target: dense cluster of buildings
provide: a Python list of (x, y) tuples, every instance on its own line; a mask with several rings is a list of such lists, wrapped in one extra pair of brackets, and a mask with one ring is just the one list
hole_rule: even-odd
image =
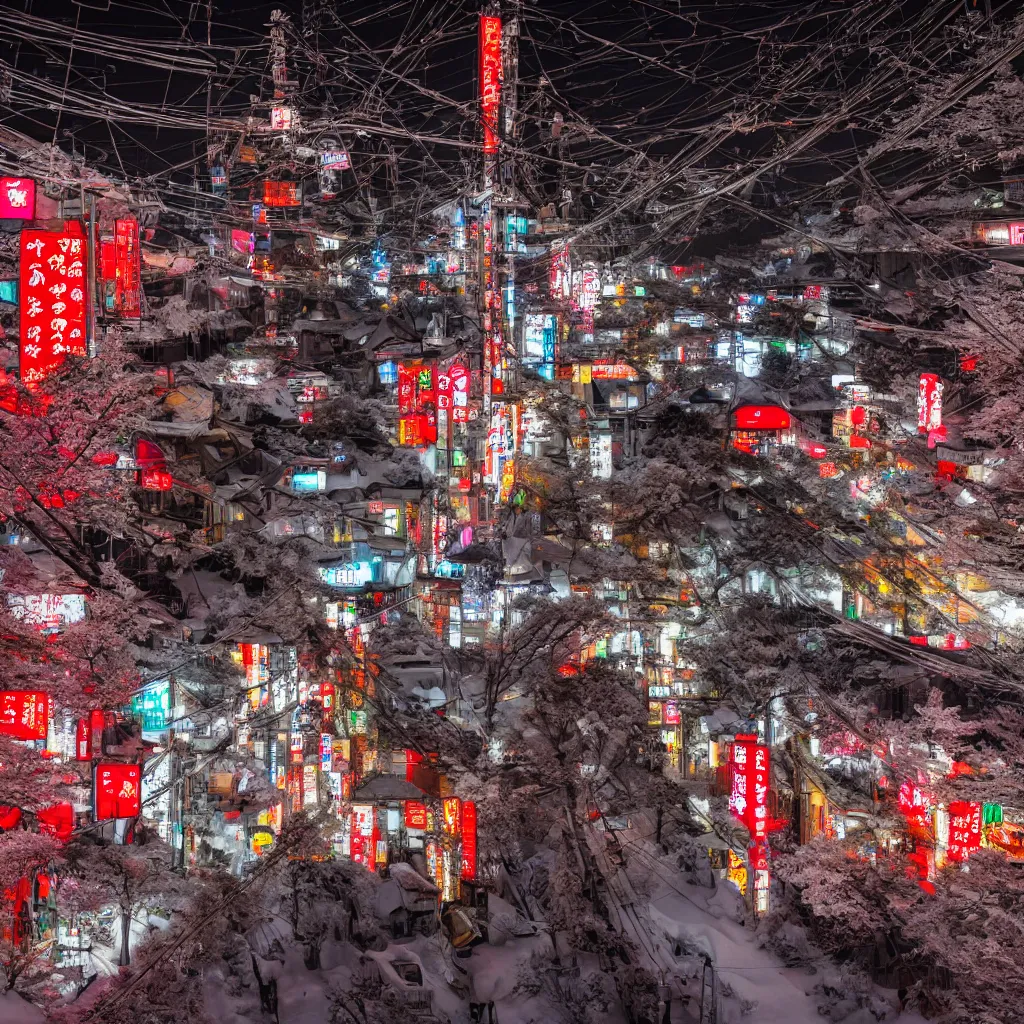
[[(393, 243), (340, 197), (346, 195), (354, 161), (340, 137), (306, 134), (283, 75), (264, 123), (211, 140), (208, 173), (196, 180), (207, 208), (190, 221), (120, 184), (91, 178), (82, 192), (47, 174), (38, 151), (5, 147), (23, 165), (0, 179), (0, 227), (12, 242), (0, 267), (0, 309), (9, 344), (5, 373), (27, 385), (44, 380), (68, 355), (87, 360), (116, 334), (133, 350), (151, 386), (146, 413), (105, 464), (132, 492), (145, 531), (167, 543), (199, 541), (213, 553), (180, 569), (114, 533), (95, 531), (94, 547), (167, 611), (142, 662), (143, 683), (128, 703), (73, 720), (39, 691), (0, 692), (0, 732), (69, 767), (66, 802), (36, 812), (33, 825), (63, 837), (107, 822), (112, 842), (129, 842), (139, 819), (170, 845), (178, 868), (219, 865), (243, 875), (271, 855), (290, 816), (318, 814), (332, 853), (378, 870), (409, 861), (452, 903), (479, 878), (477, 809), (429, 752), (403, 745), (390, 716), (420, 711), (479, 733), (482, 713), (453, 670), (459, 652), (500, 646), (519, 597), (592, 597), (622, 628), (579, 637), (576, 664), (602, 658), (626, 671), (649, 708), (649, 742), (665, 775), (690, 785), (692, 815), (714, 833), (713, 800), (727, 795), (738, 832), (708, 840), (713, 860), (764, 912), (769, 905), (771, 832), (789, 828), (797, 841), (865, 834), (864, 856), (887, 855), (866, 820), (897, 810), (910, 825), (892, 828), (891, 846), (916, 855), (922, 879), (983, 843), (1024, 858), (1024, 829), (995, 805), (945, 804), (929, 796), (927, 780), (893, 780), (888, 749), (823, 716), (798, 727), (779, 697), (758, 714), (721, 691), (700, 655), (727, 610), (753, 598), (807, 616), (802, 643), (812, 654), (823, 622), (863, 623), (888, 641), (948, 654), (999, 643), (1018, 623), (1020, 607), (989, 581), (933, 559), (928, 529), (887, 502), (888, 493), (923, 475), (966, 496), (993, 472), (999, 456), (962, 444), (944, 390), (953, 379), (964, 402), (976, 367), (969, 359), (920, 368), (916, 402), (870, 384), (853, 351), (863, 312), (839, 279), (820, 270), (813, 245), (777, 249), (765, 269), (726, 279), (714, 263), (675, 264), (665, 256), (610, 258), (581, 232), (590, 215), (575, 201), (535, 209), (515, 191), (486, 138), (483, 188), (440, 205), (419, 223), (420, 236)], [(598, 493), (644, 461), (646, 446), (673, 414), (700, 421), (723, 450), (721, 478), (699, 534), (683, 546), (670, 536), (625, 534), (614, 510), (573, 536), (550, 510), (549, 495), (566, 478)], [(829, 559), (729, 563), (730, 544), (747, 519), (764, 514), (763, 476), (769, 469), (811, 482), (843, 517), (807, 527), (829, 548)], [(72, 585), (33, 536), (8, 520), (4, 537), (37, 565), (39, 589), (8, 597), (17, 614), (52, 635), (90, 619), (90, 587)], [(248, 597), (238, 572), (265, 576), (294, 540), (301, 538), (311, 629), (247, 625), (232, 605)], [(76, 935), (42, 869), (11, 897), (13, 935)], [(388, 913), (397, 935), (430, 910), (404, 892)], [(381, 637), (413, 617), (426, 629), (423, 642), (390, 650)], [(899, 719), (918, 699), (907, 688), (888, 692), (876, 715)], [(500, 25), (482, 33), (483, 62), (509, 60)], [(979, 228), (984, 244), (1020, 244), (1012, 225)], [(777, 369), (817, 362), (816, 388)], [(216, 555), (230, 546), (259, 560), (259, 570)], [(3, 808), (0, 829), (26, 827), (19, 808)], [(935, 777), (956, 773), (955, 763), (933, 751)], [(926, 439), (933, 462), (908, 453), (912, 438)], [(868, 520), (886, 544), (865, 544), (860, 525)]]

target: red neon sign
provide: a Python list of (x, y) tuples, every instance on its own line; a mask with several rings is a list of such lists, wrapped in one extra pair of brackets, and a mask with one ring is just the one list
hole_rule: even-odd
[(427, 808), (423, 803), (412, 801), (405, 801), (404, 818), (406, 828), (423, 830), (427, 828)]
[(423, 756), (417, 752), (409, 749), (405, 749), (406, 759), (406, 781), (412, 782), (414, 773), (417, 765), (423, 762)]
[(479, 45), (481, 104), (481, 116), (483, 124), (483, 152), (495, 154), (498, 150), (498, 138), (497, 133), (501, 88), (501, 47), (502, 25), (500, 17), (484, 16), (480, 18), (479, 35)]
[(5, 177), (0, 179), (0, 219), (22, 219), (29, 220), (34, 218), (35, 208), (35, 181), (29, 178), (19, 178)]
[(729, 806), (732, 814), (747, 827), (755, 841), (762, 840), (766, 837), (768, 824), (767, 798), (770, 785), (770, 764), (768, 747), (747, 741), (736, 741), (731, 747), (729, 764), (731, 779)]
[(88, 761), (92, 759), (92, 732), (90, 722), (88, 718), (82, 718), (78, 720), (76, 731), (76, 760), (83, 761)]
[(457, 362), (447, 371), (438, 371), (436, 378), (436, 393), (437, 409), (453, 412), (453, 422), (468, 422), (469, 373), (462, 363)]
[(301, 203), (298, 188), (298, 183), (286, 181), (264, 181), (263, 186), (263, 204), (268, 207), (298, 207)]
[(828, 449), (824, 444), (804, 438), (800, 439), (800, 447), (803, 452), (812, 458), (817, 459), (822, 459), (826, 457), (828, 453)]
[(443, 813), (444, 831), (451, 835), (457, 835), (461, 824), (461, 800), (457, 797), (448, 797), (443, 800)]
[(104, 763), (97, 765), (95, 779), (95, 817), (97, 821), (115, 818), (127, 818), (139, 816), (141, 807), (141, 768), (138, 764)]
[(139, 317), (141, 313), (140, 255), (138, 222), (133, 218), (116, 219), (114, 244), (115, 268), (115, 310), (124, 317)]
[(922, 373), (919, 379), (918, 408), (918, 427), (919, 433), (927, 433), (939, 429), (942, 424), (942, 400), (943, 386), (939, 377), (932, 373)]
[(948, 812), (949, 816), (947, 855), (950, 860), (961, 862), (965, 860), (980, 847), (981, 837), (981, 804), (963, 801), (954, 801), (949, 804)]
[(791, 425), (791, 418), (789, 413), (780, 407), (768, 405), (761, 406), (755, 405), (749, 405), (738, 408), (734, 413), (734, 421), (735, 429), (744, 430), (774, 430), (789, 429)]
[(398, 366), (398, 406), (399, 414), (402, 415), (413, 412), (415, 407), (416, 385), (416, 374), (413, 368), (401, 363)]
[(475, 878), (477, 873), (477, 820), (475, 802), (463, 802), (461, 812), (461, 838), (462, 842), (461, 861), (461, 878), (465, 880), (471, 880)]
[(44, 740), (47, 735), (52, 704), (48, 694), (38, 691), (0, 691), (0, 734), (7, 735), (20, 740)]
[(66, 355), (86, 356), (85, 240), (76, 224), (69, 224), (63, 232), (23, 230), (21, 234), (20, 259), (20, 374), (27, 387), (34, 387), (65, 360)]

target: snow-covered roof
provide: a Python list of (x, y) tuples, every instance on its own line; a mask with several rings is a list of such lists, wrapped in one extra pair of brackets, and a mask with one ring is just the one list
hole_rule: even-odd
[(393, 801), (410, 800), (421, 801), (424, 795), (423, 791), (413, 784), (397, 776), (385, 775), (379, 775), (368, 780), (354, 791), (352, 798), (352, 802), (369, 801)]

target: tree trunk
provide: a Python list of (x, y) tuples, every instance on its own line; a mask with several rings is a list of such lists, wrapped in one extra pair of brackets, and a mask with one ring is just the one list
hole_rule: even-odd
[(132, 916), (130, 910), (121, 909), (121, 947), (119, 959), (119, 966), (126, 966), (130, 964), (130, 937)]

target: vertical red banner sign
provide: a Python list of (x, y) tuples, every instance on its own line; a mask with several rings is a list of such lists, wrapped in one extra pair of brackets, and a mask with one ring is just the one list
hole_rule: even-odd
[(947, 855), (950, 860), (960, 862), (964, 861), (981, 846), (981, 804), (963, 801), (955, 801), (950, 803), (948, 808), (949, 826), (947, 848)]
[(443, 815), (444, 831), (451, 835), (457, 835), (461, 824), (461, 800), (457, 797), (449, 797), (444, 799), (442, 804), (443, 810)]
[(475, 802), (463, 802), (461, 810), (461, 842), (462, 846), (461, 859), (461, 878), (465, 880), (471, 880), (477, 877), (477, 820)]
[(731, 746), (730, 759), (731, 787), (729, 804), (731, 813), (748, 828), (754, 841), (764, 840), (767, 834), (767, 801), (770, 784), (770, 770), (769, 751), (767, 747), (738, 737), (736, 742)]
[(62, 232), (22, 230), (20, 253), (20, 374), (27, 387), (36, 386), (65, 360), (66, 355), (86, 356), (85, 240), (76, 224), (69, 223)]
[(413, 412), (415, 407), (417, 369), (399, 362), (398, 369), (398, 405), (400, 416)]
[(450, 411), (452, 407), (452, 379), (450, 373), (438, 370), (436, 381), (436, 407), (438, 411)]
[(85, 761), (91, 760), (92, 756), (92, 735), (89, 718), (82, 718), (78, 720), (76, 731), (76, 760)]
[(405, 750), (406, 760), (406, 781), (412, 782), (416, 767), (419, 764), (424, 760), (423, 755), (415, 751), (407, 749)]
[(919, 433), (926, 433), (941, 427), (942, 423), (942, 400), (943, 386), (939, 377), (933, 373), (922, 373), (919, 379), (918, 412), (918, 427)]
[(483, 149), (485, 153), (496, 153), (498, 149), (498, 134), (497, 134), (501, 87), (501, 47), (502, 25), (500, 17), (482, 16), (480, 20), (479, 33), (479, 45), (481, 104), (481, 114), (483, 125)]
[(115, 308), (120, 315), (126, 317), (139, 317), (141, 313), (140, 260), (138, 223), (134, 218), (117, 219), (115, 226)]
[(467, 423), (469, 419), (469, 386), (470, 380), (469, 373), (465, 366), (460, 363), (456, 363), (452, 366), (449, 374), (451, 383), (451, 398), (454, 423)]

